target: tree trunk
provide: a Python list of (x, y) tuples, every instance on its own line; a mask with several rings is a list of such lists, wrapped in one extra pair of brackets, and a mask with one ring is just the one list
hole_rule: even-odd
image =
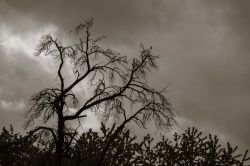
[(57, 138), (56, 147), (56, 166), (60, 166), (62, 165), (63, 157), (63, 152), (64, 136), (64, 129), (65, 123), (63, 119), (59, 117), (58, 120)]

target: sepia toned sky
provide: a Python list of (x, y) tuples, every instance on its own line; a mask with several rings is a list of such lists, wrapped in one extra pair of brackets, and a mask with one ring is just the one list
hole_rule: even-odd
[[(0, 0), (0, 127), (13, 124), (15, 128), (20, 129), (23, 122), (23, 114), (30, 96), (43, 88), (52, 86), (55, 82), (54, 64), (52, 60), (47, 57), (33, 57), (35, 47), (42, 34), (55, 34), (60, 38), (66, 38), (69, 31), (83, 20), (91, 17), (95, 18), (95, 34), (108, 36), (104, 44), (130, 57), (138, 56), (140, 42), (153, 47), (153, 53), (161, 57), (158, 63), (160, 68), (158, 72), (154, 72), (150, 78), (150, 84), (154, 87), (163, 87), (170, 83), (168, 97), (176, 111), (176, 116), (180, 128), (184, 129), (194, 125), (207, 132), (217, 134), (222, 138), (242, 147), (250, 149), (250, 54), (250, 0), (191, 0), (187, 1), (179, 0), (108, 0), (104, 1), (92, 0), (45, 0), (41, 1), (27, 0)], [(84, 124), (91, 126), (91, 119)]]

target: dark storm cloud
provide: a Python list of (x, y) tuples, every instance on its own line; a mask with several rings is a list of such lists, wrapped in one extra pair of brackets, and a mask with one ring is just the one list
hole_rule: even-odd
[(193, 10), (193, 16), (189, 18), (189, 22), (185, 24), (185, 19), (181, 22), (179, 27), (176, 28), (176, 32), (181, 39), (179, 43), (179, 47), (172, 48), (175, 57), (168, 57), (169, 61), (168, 65), (170, 65), (169, 69), (174, 70), (167, 73), (172, 77), (168, 79), (173, 82), (173, 91), (174, 101), (181, 113), (185, 117), (200, 126), (211, 126), (226, 135), (227, 139), (237, 140), (248, 148), (250, 147), (249, 143), (250, 135), (248, 127), (250, 119), (250, 107), (248, 102), (250, 95), (249, 78), (250, 70), (249, 66), (250, 62), (249, 55), (249, 18), (249, 2), (245, 1), (219, 1), (205, 1), (202, 11)]
[(232, 0), (228, 2), (228, 10), (226, 18), (226, 22), (230, 27), (232, 31), (232, 36), (231, 40), (234, 40), (236, 49), (233, 60), (231, 69), (227, 73), (227, 81), (229, 81), (224, 84), (228, 85), (227, 90), (231, 93), (227, 93), (227, 94), (231, 100), (225, 103), (226, 104), (231, 116), (225, 120), (232, 125), (226, 126), (227, 130), (233, 133), (240, 139), (244, 142), (248, 144), (247, 147), (249, 148), (250, 133), (248, 127), (250, 123), (250, 108), (249, 104), (250, 90), (250, 60), (249, 56), (250, 50), (250, 9), (250, 2), (245, 0), (239, 2), (233, 1)]
[[(226, 0), (222, 1), (212, 0), (207, 1), (193, 0), (189, 1), (173, 0), (161, 0), (157, 1), (149, 0), (125, 1), (117, 0), (99, 1), (95, 0), (75, 1), (56, 0), (52, 1), (47, 0), (41, 1), (25, 0), (21, 1), (13, 0), (0, 1), (0, 18), (2, 23), (12, 28), (14, 34), (33, 32), (40, 28), (38, 27), (54, 24), (60, 32), (67, 32), (82, 20), (91, 17), (95, 18), (97, 34), (108, 35), (108, 44), (128, 54), (137, 52), (129, 50), (138, 50), (139, 43), (143, 41), (147, 45), (153, 45), (155, 53), (161, 56), (159, 63), (160, 71), (151, 77), (153, 86), (159, 87), (170, 82), (169, 97), (182, 120), (183, 125), (195, 124), (208, 131), (214, 131), (250, 149), (250, 133), (247, 127), (250, 120), (250, 105), (248, 101), (250, 97), (250, 65), (249, 50), (250, 6), (249, 1), (240, 1)], [(5, 81), (1, 81), (0, 93), (2, 98), (8, 98), (14, 101), (20, 101), (30, 95), (31, 91), (40, 89), (39, 78), (41, 71), (28, 56), (22, 56), (20, 65), (17, 61), (8, 62), (7, 55), (0, 57), (1, 75), (5, 73)], [(31, 71), (25, 64), (34, 64)], [(2, 89), (11, 89), (8, 93)], [(49, 80), (44, 73), (45, 80)], [(50, 84), (45, 81), (44, 86)], [(13, 70), (14, 65), (18, 68)]]
[[(48, 0), (36, 2), (31, 0), (20, 1), (12, 0), (7, 0), (3, 2), (8, 10), (1, 10), (7, 19), (13, 19), (13, 23), (22, 18), (21, 16), (25, 15), (32, 18), (37, 21), (45, 24), (52, 23), (64, 30), (68, 31), (81, 21), (88, 18), (93, 17), (95, 18), (96, 26), (97, 31), (120, 42), (126, 42), (126, 40), (132, 42), (131, 39), (136, 34), (140, 36), (146, 32), (153, 30), (158, 33), (161, 27), (162, 28), (161, 24), (165, 24), (167, 21), (167, 26), (164, 25), (164, 28), (171, 27), (173, 21), (179, 18), (179, 11), (175, 9), (180, 7), (181, 2), (174, 1), (172, 0), (167, 2), (161, 1), (146, 0), (133, 1), (131, 0), (126, 1), (118, 0), (99, 1), (97, 0), (76, 0), (72, 1), (60, 0), (56, 0), (50, 1)], [(8, 13), (12, 10), (16, 11), (10, 17)], [(164, 17), (159, 17), (162, 13)]]

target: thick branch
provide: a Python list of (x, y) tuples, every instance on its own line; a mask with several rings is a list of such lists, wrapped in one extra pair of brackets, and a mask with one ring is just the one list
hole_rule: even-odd
[(65, 89), (63, 93), (64, 95), (74, 88), (77, 84), (86, 78), (90, 73), (96, 69), (97, 68), (93, 67), (92, 68), (86, 71), (85, 74), (78, 78), (69, 86), (67, 86), (69, 87)]
[[(129, 80), (125, 86), (117, 93), (114, 94), (107, 97), (105, 97), (101, 99), (97, 100), (92, 103), (86, 105), (86, 104), (78, 110), (75, 114), (75, 115), (68, 116), (64, 119), (67, 120), (72, 120), (78, 118), (78, 117), (82, 112), (86, 110), (103, 102), (114, 99), (115, 98), (122, 95), (123, 92), (127, 89), (131, 82), (132, 81), (134, 72), (132, 72)], [(96, 96), (92, 97), (95, 98), (95, 97)]]
[(59, 52), (60, 60), (61, 61), (58, 69), (58, 72), (57, 72), (60, 79), (61, 85), (61, 92), (63, 92), (64, 88), (64, 81), (61, 71), (64, 63), (63, 50), (62, 49), (54, 39), (53, 41), (54, 43)]
[[(53, 130), (52, 128), (41, 126), (40, 126), (35, 129), (30, 131), (27, 136), (23, 137), (24, 138), (18, 141), (13, 142), (9, 142), (8, 146), (10, 145), (17, 146), (23, 143), (28, 141), (28, 139), (30, 139), (34, 134), (35, 133), (40, 130), (46, 130), (50, 131), (52, 135), (55, 142), (57, 141), (57, 139), (56, 135)], [(3, 148), (3, 146), (7, 146), (5, 144), (2, 146), (0, 146), (0, 148)]]
[(57, 143), (57, 137), (53, 129), (52, 128), (43, 126), (40, 126), (36, 128), (35, 129), (30, 131), (29, 134), (29, 136), (33, 135), (34, 133), (40, 130), (46, 130), (50, 132), (51, 133), (55, 143), (56, 141)]

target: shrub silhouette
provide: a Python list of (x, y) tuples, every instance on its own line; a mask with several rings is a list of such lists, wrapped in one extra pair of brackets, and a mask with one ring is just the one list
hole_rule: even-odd
[[(129, 130), (123, 130), (114, 140), (109, 147), (103, 161), (103, 166), (174, 166), (178, 165), (189, 166), (242, 166), (250, 159), (247, 155), (248, 151), (242, 154), (237, 152), (237, 146), (233, 147), (229, 142), (224, 148), (219, 142), (219, 138), (215, 135), (202, 136), (204, 135), (194, 127), (190, 128), (179, 134), (175, 133), (170, 140), (170, 138), (162, 137), (159, 142), (155, 142), (153, 138), (148, 133), (141, 141)], [(36, 134), (31, 138), (14, 133), (13, 127), (10, 127), (10, 131), (3, 127), (0, 137), (0, 166), (25, 165), (23, 166), (30, 165), (34, 166), (43, 165), (54, 165), (55, 163), (52, 156), (55, 154), (54, 147), (47, 141), (42, 142)], [(91, 129), (89, 131), (85, 132), (69, 146), (68, 152), (63, 163), (66, 166), (92, 166), (96, 164), (108, 140), (116, 130), (116, 125), (114, 124), (111, 128), (107, 128), (102, 122), (100, 132), (96, 132)]]

